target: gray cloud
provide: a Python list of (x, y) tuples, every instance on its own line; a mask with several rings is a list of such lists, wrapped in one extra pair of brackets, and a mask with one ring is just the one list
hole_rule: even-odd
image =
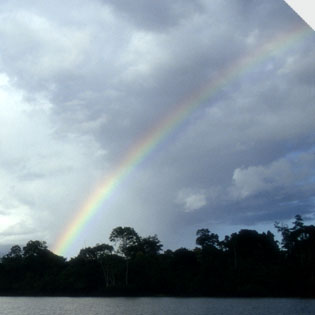
[(109, 0), (107, 1), (103, 0), (104, 3), (114, 8), (117, 14), (126, 19), (138, 27), (145, 30), (162, 32), (182, 22), (183, 20), (188, 19), (201, 12), (203, 7), (200, 1), (180, 1), (176, 0), (171, 2), (169, 1), (163, 0), (155, 2), (149, 2), (142, 0), (136, 2), (129, 0), (121, 0), (115, 1)]
[[(0, 232), (5, 237), (3, 243), (24, 242), (29, 238), (43, 238), (51, 244), (87, 197), (134, 144), (145, 135), (178, 104), (182, 104), (201, 88), (210, 89), (210, 82), (224, 70), (277, 36), (281, 37), (304, 24), (283, 1), (160, 1), (149, 3), (145, 1), (68, 1), (64, 3), (33, 0), (25, 4), (7, 0), (1, 3), (0, 56), (0, 164), (0, 215), (1, 219)], [(121, 181), (113, 195), (105, 202), (97, 215), (83, 231), (70, 251), (69, 256), (85, 244), (104, 242), (111, 229), (117, 225), (132, 225), (142, 234), (158, 233), (166, 246), (193, 246), (194, 230), (205, 225), (221, 227), (217, 232), (226, 231), (234, 224), (270, 224), (277, 219), (285, 220), (298, 213), (311, 217), (314, 212), (314, 79), (314, 33), (265, 58), (223, 86), (197, 106), (194, 112), (170, 133), (125, 180)]]

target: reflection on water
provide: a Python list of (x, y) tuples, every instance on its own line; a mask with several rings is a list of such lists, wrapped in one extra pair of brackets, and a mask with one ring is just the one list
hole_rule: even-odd
[(245, 315), (257, 315), (262, 314), (275, 315), (283, 314), (288, 315), (315, 314), (315, 300), (309, 299), (276, 299), (252, 298), (248, 299), (232, 298), (35, 298), (13, 297), (0, 297), (1, 310), (0, 314), (11, 315), (84, 315), (112, 315), (116, 314), (135, 315), (202, 315), (221, 314), (227, 315), (231, 314), (236, 315), (240, 314)]

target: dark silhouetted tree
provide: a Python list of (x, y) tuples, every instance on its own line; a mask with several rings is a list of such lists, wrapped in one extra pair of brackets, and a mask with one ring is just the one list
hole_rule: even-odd
[(208, 247), (213, 247), (217, 248), (219, 245), (219, 238), (217, 234), (211, 233), (210, 233), (209, 229), (198, 229), (196, 233), (197, 237), (196, 242), (197, 245), (201, 246), (202, 249), (204, 249)]
[(114, 244), (118, 244), (118, 247), (117, 252), (124, 255), (125, 257), (130, 258), (138, 248), (138, 247), (140, 243), (140, 237), (134, 229), (130, 227), (118, 227), (114, 228), (110, 235), (110, 241), (116, 243)]
[(155, 255), (159, 254), (162, 249), (163, 246), (157, 236), (158, 235), (153, 235), (155, 236), (148, 236), (140, 239), (140, 248), (144, 255)]
[(116, 243), (114, 244), (118, 244), (118, 248), (117, 252), (124, 255), (126, 259), (125, 285), (128, 287), (129, 279), (129, 260), (133, 257), (134, 257), (137, 252), (139, 249), (140, 242), (141, 238), (140, 237), (134, 229), (130, 227), (118, 227), (114, 228), (110, 235), (110, 241)]
[(44, 241), (37, 241), (39, 240), (33, 241), (32, 240), (28, 242), (24, 248), (23, 246), (23, 256), (25, 257), (36, 256), (40, 255), (48, 250), (47, 243)]

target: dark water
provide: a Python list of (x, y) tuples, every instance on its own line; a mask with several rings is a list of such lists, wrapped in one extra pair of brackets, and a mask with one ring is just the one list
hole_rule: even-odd
[(111, 315), (115, 314), (130, 315), (207, 315), (215, 314), (234, 315), (242, 314), (243, 315), (257, 315), (261, 314), (276, 315), (283, 314), (288, 315), (315, 314), (315, 300), (299, 299), (258, 299), (254, 298), (246, 299), (235, 298), (231, 299), (227, 298), (126, 298), (36, 298), (0, 297), (0, 314), (7, 315), (86, 315)]

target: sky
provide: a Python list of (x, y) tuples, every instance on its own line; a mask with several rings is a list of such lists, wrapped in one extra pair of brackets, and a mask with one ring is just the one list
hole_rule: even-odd
[(181, 0), (168, 1), (124, 0), (14, 1), (2, 0), (0, 7), (0, 248), (33, 240), (47, 241), (50, 249), (90, 196), (131, 149), (178, 106), (203, 89), (207, 91), (223, 72), (272, 41), (278, 48), (222, 84), (212, 95), (201, 100), (190, 113), (168, 132), (118, 184), (92, 217), (83, 226), (65, 253), (68, 257), (76, 255), (81, 248), (109, 242), (109, 233), (117, 226), (131, 226), (142, 236), (157, 234), (165, 248), (194, 247), (197, 228), (207, 228), (223, 237), (242, 228), (264, 230), (271, 229), (275, 221), (291, 222), (294, 215), (301, 214), (308, 223), (315, 221), (315, 38), (314, 30), (284, 48), (280, 40), (297, 28), (311, 29), (283, 0), (210, 0)]

